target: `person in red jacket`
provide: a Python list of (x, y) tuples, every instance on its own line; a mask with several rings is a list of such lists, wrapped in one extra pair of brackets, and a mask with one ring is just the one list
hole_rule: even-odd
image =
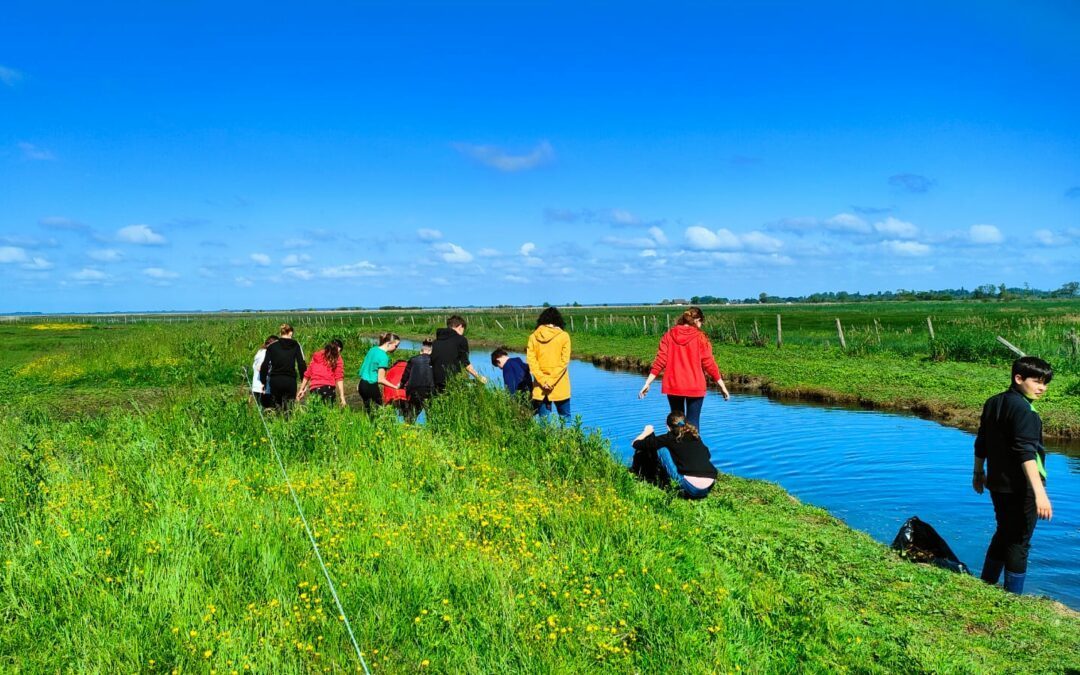
[(681, 315), (676, 324), (662, 338), (650, 372), (639, 394), (639, 398), (644, 398), (648, 393), (652, 382), (663, 372), (662, 393), (667, 395), (671, 412), (683, 414), (689, 424), (699, 429), (700, 412), (707, 387), (706, 374), (716, 382), (725, 400), (729, 400), (730, 396), (712, 353), (711, 343), (701, 328), (705, 317), (698, 307), (690, 307)]
[(344, 369), (341, 355), (343, 347), (342, 341), (338, 339), (333, 339), (320, 351), (315, 353), (304, 374), (302, 383), (296, 397), (296, 401), (301, 401), (310, 392), (316, 394), (325, 402), (332, 403), (336, 397), (340, 406), (346, 407), (343, 382)]

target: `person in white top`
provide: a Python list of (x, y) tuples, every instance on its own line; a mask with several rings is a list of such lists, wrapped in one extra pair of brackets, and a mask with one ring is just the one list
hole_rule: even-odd
[(253, 399), (258, 402), (264, 407), (268, 407), (272, 406), (269, 395), (269, 382), (264, 386), (260, 378), (260, 370), (266, 354), (266, 348), (278, 340), (278, 336), (272, 335), (265, 339), (263, 346), (257, 352), (254, 358), (253, 367), (253, 379), (251, 385), (251, 391)]

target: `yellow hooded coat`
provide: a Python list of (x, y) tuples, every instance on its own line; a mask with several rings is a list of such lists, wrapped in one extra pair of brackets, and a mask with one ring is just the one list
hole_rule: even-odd
[(568, 373), (571, 351), (571, 341), (568, 333), (557, 327), (544, 325), (539, 327), (530, 335), (527, 345), (527, 362), (534, 381), (532, 392), (532, 400), (564, 401), (572, 397)]

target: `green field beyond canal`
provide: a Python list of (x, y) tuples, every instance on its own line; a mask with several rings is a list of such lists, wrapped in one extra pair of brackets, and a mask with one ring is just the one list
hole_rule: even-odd
[[(1015, 598), (968, 578), (902, 561), (885, 547), (768, 483), (723, 476), (705, 503), (686, 503), (631, 479), (597, 435), (538, 427), (503, 393), (464, 383), (433, 408), (427, 427), (405, 426), (393, 418), (309, 406), (270, 427), (314, 529), (366, 658), (376, 672), (492, 672), (1063, 672), (1080, 667), (1080, 618), (1061, 605), (1033, 597)], [(98, 319), (30, 320), (1, 327), (7, 347), (0, 362), (5, 407), (0, 416), (0, 512), (3, 585), (0, 666), (4, 671), (297, 672), (355, 670), (356, 661), (255, 412), (246, 402), (243, 368), (281, 316), (124, 324)], [(780, 394), (847, 397), (882, 407), (913, 407), (966, 421), (984, 398), (1002, 387), (1010, 356), (996, 347), (995, 334), (1052, 361), (1058, 371), (1042, 413), (1063, 435), (1078, 429), (1076, 357), (1068, 349), (1080, 312), (1077, 302), (941, 306), (777, 307), (707, 309), (720, 366), (736, 380)], [(577, 354), (647, 360), (673, 311), (580, 309), (572, 311)], [(330, 336), (345, 336), (347, 372), (356, 371), (364, 336), (388, 328), (419, 336), (447, 313), (388, 311), (369, 316), (290, 315), (309, 354)], [(533, 313), (506, 311), (470, 316), (472, 338), (522, 346)], [(783, 314), (784, 345), (775, 347), (775, 313)], [(840, 317), (848, 347), (841, 348), (833, 331)], [(925, 336), (926, 316), (932, 316), (936, 339)]]

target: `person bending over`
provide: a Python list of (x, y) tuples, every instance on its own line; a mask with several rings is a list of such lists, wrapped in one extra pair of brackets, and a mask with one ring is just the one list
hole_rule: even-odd
[(297, 395), (297, 401), (301, 401), (309, 391), (317, 395), (327, 403), (332, 403), (336, 397), (341, 407), (346, 407), (346, 402), (343, 383), (344, 369), (342, 356), (343, 342), (338, 339), (332, 339), (324, 348), (313, 355), (311, 362), (305, 372), (304, 377)]
[(369, 349), (358, 373), (360, 380), (358, 384), (358, 392), (361, 398), (365, 411), (370, 413), (373, 405), (381, 406), (383, 402), (380, 384), (394, 389), (400, 389), (399, 385), (390, 382), (386, 377), (386, 372), (390, 365), (390, 359), (389, 354), (395, 351), (400, 343), (400, 339), (396, 334), (387, 332), (380, 335), (377, 345)]

